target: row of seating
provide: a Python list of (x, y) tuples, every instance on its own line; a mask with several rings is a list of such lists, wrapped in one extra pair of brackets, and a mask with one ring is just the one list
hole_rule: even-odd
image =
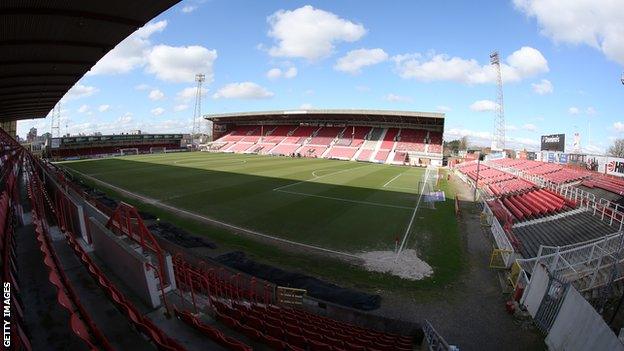
[[(241, 276), (232, 274), (222, 270), (206, 269), (206, 262), (199, 262), (199, 268), (184, 260), (181, 255), (176, 255), (173, 260), (177, 286), (180, 290), (188, 292), (190, 296), (204, 296), (203, 300), (207, 300), (215, 311), (218, 320), (252, 338), (281, 350), (289, 349), (289, 345), (304, 349), (308, 348), (320, 347), (319, 343), (328, 345), (335, 350), (411, 350), (413, 337), (375, 331), (318, 315), (299, 309), (280, 307), (271, 303), (274, 299), (265, 292), (272, 294), (272, 289), (268, 286), (258, 286), (254, 278), (249, 281), (241, 281)], [(315, 347), (309, 343), (302, 345), (303, 338), (316, 342)], [(265, 293), (263, 297), (258, 295), (263, 289)], [(290, 336), (285, 332), (291, 332)], [(347, 343), (352, 344), (352, 348)]]
[[(134, 305), (106, 276), (93, 261), (76, 240), (73, 234), (65, 223), (72, 222), (67, 218), (62, 218), (63, 215), (70, 216), (69, 212), (65, 209), (57, 208), (52, 202), (37, 173), (45, 166), (39, 163), (39, 161), (31, 157), (30, 162), (33, 171), (30, 171), (32, 182), (37, 189), (37, 193), (41, 196), (31, 197), (33, 204), (33, 208), (41, 208), (44, 200), (48, 203), (44, 204), (52, 211), (69, 245), (95, 281), (115, 305), (123, 315), (124, 314), (135, 328), (153, 342), (156, 347), (161, 350), (184, 350), (185, 348), (176, 341), (167, 335), (148, 318), (144, 316), (138, 311)], [(65, 198), (64, 194), (57, 192), (58, 203), (68, 204), (69, 200)], [(98, 334), (103, 336), (99, 331)]]
[[(321, 157), (326, 149), (330, 148), (325, 157), (329, 158), (350, 159), (357, 153), (359, 148), (370, 151), (364, 152), (364, 156), (356, 158), (363, 161), (386, 162), (388, 157), (393, 150), (401, 153), (414, 152), (442, 153), (442, 134), (422, 130), (391, 128), (377, 128), (356, 126), (336, 127), (294, 126), (236, 126), (226, 134), (209, 145), (208, 150), (241, 153), (253, 153), (277, 155), (289, 155), (295, 153), (311, 157)], [(373, 159), (369, 158), (371, 153), (375, 153)], [(385, 136), (379, 145), (381, 135)]]
[(371, 133), (372, 129), (373, 128), (369, 127), (352, 126), (346, 128), (341, 136), (335, 145), (339, 146), (343, 146), (360, 147)]
[(509, 159), (508, 158), (496, 160), (490, 162), (501, 167), (522, 171), (528, 174), (539, 176), (558, 185), (572, 182), (581, 181), (581, 185), (591, 188), (597, 187), (614, 193), (620, 195), (624, 195), (624, 179), (618, 178), (587, 170), (573, 169), (558, 164), (548, 163), (530, 160), (523, 160)]
[(354, 156), (358, 149), (355, 147), (349, 147), (333, 146), (328, 154), (328, 158), (332, 158), (343, 159), (349, 160)]
[(17, 198), (17, 174), (19, 174), (19, 169), (16, 165), (21, 162), (21, 152), (5, 158), (15, 150), (17, 146), (10, 144), (5, 144), (4, 138), (0, 134), (0, 141), (2, 144), (2, 163), (0, 183), (3, 187), (0, 197), (0, 268), (2, 273), (0, 275), (0, 283), (4, 286), (5, 282), (9, 283), (12, 288), (12, 297), (10, 300), (10, 308), (12, 312), (10, 316), (11, 328), (14, 333), (14, 337), (13, 342), (15, 350), (32, 350), (32, 346), (24, 330), (24, 317), (23, 308), (20, 296), (20, 290), (18, 282), (18, 271), (16, 253), (16, 246), (14, 228), (14, 212), (11, 204), (13, 199)]
[(112, 350), (109, 342), (99, 330), (80, 302), (63, 270), (61, 268), (53, 248), (49, 240), (48, 225), (44, 225), (45, 217), (45, 210), (42, 206), (42, 203), (35, 198), (35, 191), (39, 191), (42, 189), (31, 182), (27, 186), (27, 192), (31, 203), (32, 209), (31, 216), (36, 238), (39, 244), (39, 248), (43, 256), (43, 262), (48, 270), (48, 280), (57, 289), (57, 303), (69, 312), (70, 316), (70, 328), (72, 332), (82, 340), (90, 350), (95, 350), (101, 348), (108, 350)]
[(567, 207), (576, 207), (576, 205), (570, 200), (565, 199), (556, 194), (544, 189), (537, 189), (517, 195), (514, 195), (503, 197), (502, 201), (505, 206), (513, 215), (514, 219), (520, 221), (527, 218), (535, 218), (560, 212)]
[(184, 311), (179, 311), (178, 309), (174, 309), (175, 315), (181, 320), (201, 332), (206, 336), (220, 345), (230, 350), (237, 351), (249, 351), (253, 350), (250, 346), (232, 337), (226, 335), (216, 328), (212, 326), (202, 322), (199, 318), (195, 317), (192, 313)]
[[(411, 338), (376, 332), (308, 313), (302, 310), (281, 308), (275, 305), (266, 306), (254, 304), (232, 303), (232, 305), (219, 301), (214, 301), (215, 313), (225, 324), (241, 331), (246, 335), (256, 340), (261, 339), (260, 335), (267, 335), (281, 342), (280, 350), (317, 350), (322, 351), (363, 350), (413, 350)], [(270, 345), (275, 345), (273, 341)]]
[(312, 145), (316, 145), (329, 146), (332, 141), (337, 137), (339, 133), (343, 132), (347, 128), (339, 127), (321, 127), (311, 139), (308, 144)]
[(528, 181), (510, 175), (511, 178), (494, 183), (489, 184), (488, 188), (493, 195), (498, 196), (502, 196), (512, 194), (516, 194), (524, 192), (535, 188), (534, 184)]

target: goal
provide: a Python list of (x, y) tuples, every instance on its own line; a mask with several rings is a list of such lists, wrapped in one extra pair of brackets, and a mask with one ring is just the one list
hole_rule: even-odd
[(150, 153), (154, 154), (155, 153), (166, 153), (167, 151), (166, 147), (150, 147)]
[(124, 148), (120, 149), (120, 154), (121, 156), (130, 155), (138, 155), (139, 153), (138, 148)]

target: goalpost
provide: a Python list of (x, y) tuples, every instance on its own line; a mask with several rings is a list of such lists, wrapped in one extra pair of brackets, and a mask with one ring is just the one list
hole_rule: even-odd
[[(431, 168), (427, 167), (423, 179), (419, 183), (419, 194), (418, 199), (413, 211), (409, 222), (404, 234), (401, 242), (396, 251), (396, 255), (395, 262), (396, 263), (401, 253), (405, 247), (406, 242), (409, 237), (417, 212), (420, 206), (424, 196), (426, 197), (432, 191), (433, 187), (431, 183), (434, 177), (430, 176), (430, 169)], [(434, 205), (426, 199), (425, 201), (429, 202), (429, 206)], [(436, 170), (436, 178), (437, 176), (437, 168)]]
[(121, 149), (120, 150), (120, 154), (121, 156), (132, 155), (138, 155), (139, 153), (139, 152), (138, 148), (123, 148)]
[(166, 147), (150, 147), (150, 153), (154, 154), (157, 153), (166, 153), (167, 151)]

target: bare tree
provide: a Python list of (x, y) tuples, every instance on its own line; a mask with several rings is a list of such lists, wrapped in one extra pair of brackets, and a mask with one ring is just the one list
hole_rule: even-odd
[(624, 157), (624, 139), (616, 139), (613, 144), (614, 145), (611, 145), (607, 151), (607, 153), (613, 156), (618, 157)]
[(467, 150), (468, 146), (468, 140), (467, 136), (464, 136), (459, 139), (459, 149), (462, 150)]

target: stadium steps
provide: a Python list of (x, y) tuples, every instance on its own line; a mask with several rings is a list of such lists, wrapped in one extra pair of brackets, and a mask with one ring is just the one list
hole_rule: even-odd
[(581, 213), (556, 219), (550, 221), (537, 223), (516, 228), (513, 228), (514, 235), (520, 240), (521, 244), (520, 253), (526, 258), (536, 257), (539, 250), (540, 245), (555, 246), (564, 246), (594, 240), (613, 233), (617, 231), (617, 228), (611, 226), (589, 212), (587, 211)]
[(588, 210), (582, 208), (579, 208), (563, 212), (553, 215), (539, 218), (535, 219), (514, 224), (513, 228), (518, 228), (529, 225), (546, 222), (578, 214), (579, 214)]
[(376, 155), (380, 149), (383, 142), (386, 134), (388, 130), (388, 128), (384, 128), (375, 146), (374, 150), (371, 156), (371, 161), (375, 159), (373, 157), (372, 155)]

